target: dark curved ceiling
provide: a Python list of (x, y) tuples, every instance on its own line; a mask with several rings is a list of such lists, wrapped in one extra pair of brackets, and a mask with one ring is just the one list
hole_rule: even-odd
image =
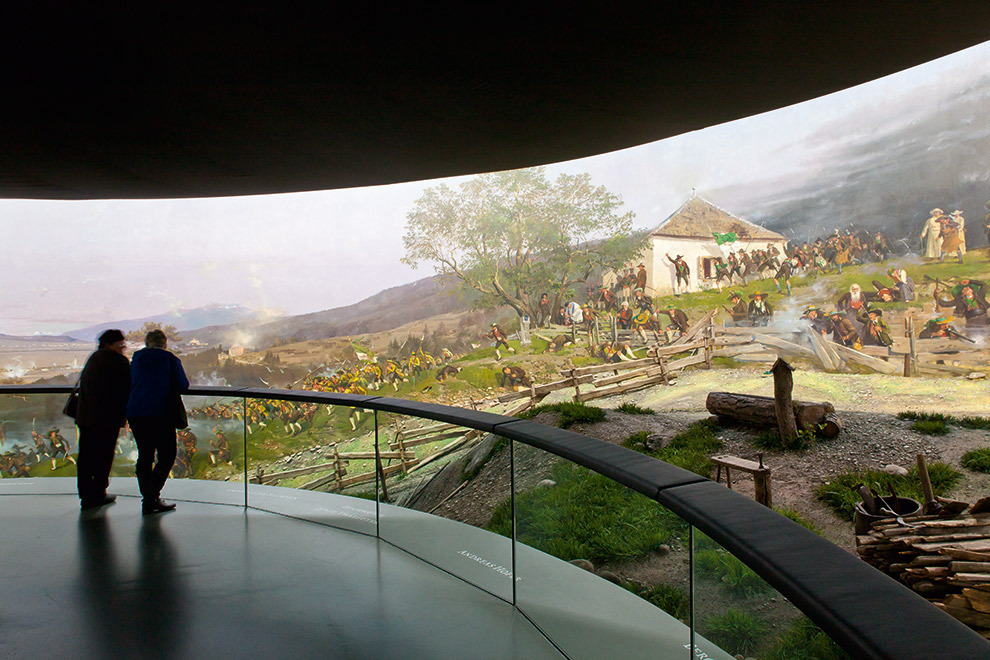
[(563, 5), (557, 17), (492, 4), (485, 15), (435, 12), (400, 15), (384, 8), (320, 15), (240, 8), (235, 12), (126, 9), (94, 16), (92, 10), (2, 9), (0, 41), (5, 102), (0, 105), (0, 197), (66, 199), (219, 196), (363, 186), (514, 168), (575, 158), (628, 147), (792, 104), (884, 76), (990, 39), (990, 2), (948, 2), (776, 3), (662, 3), (650, 13), (616, 6), (613, 14), (579, 15), (575, 5)]

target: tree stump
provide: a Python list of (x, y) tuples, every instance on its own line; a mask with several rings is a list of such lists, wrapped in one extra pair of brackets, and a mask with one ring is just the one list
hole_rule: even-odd
[(792, 373), (794, 369), (784, 360), (779, 357), (772, 367), (774, 382), (774, 395), (776, 419), (781, 439), (785, 442), (797, 438), (798, 432), (792, 397), (793, 381)]

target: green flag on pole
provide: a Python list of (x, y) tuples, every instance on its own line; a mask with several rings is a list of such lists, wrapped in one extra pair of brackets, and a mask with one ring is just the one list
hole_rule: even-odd
[(713, 236), (715, 240), (717, 245), (722, 245), (722, 244), (735, 242), (738, 238), (736, 232), (722, 233), (713, 232)]

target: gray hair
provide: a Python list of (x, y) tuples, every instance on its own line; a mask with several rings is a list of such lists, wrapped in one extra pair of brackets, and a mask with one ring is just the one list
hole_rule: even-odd
[(164, 349), (167, 343), (167, 338), (164, 332), (158, 328), (147, 333), (145, 340), (146, 347)]

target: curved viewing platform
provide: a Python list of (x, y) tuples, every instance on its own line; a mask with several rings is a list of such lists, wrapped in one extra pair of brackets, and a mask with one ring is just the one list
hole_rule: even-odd
[[(4, 531), (2, 656), (125, 657), (564, 658), (833, 658), (839, 649), (857, 658), (985, 658), (990, 648), (984, 640), (901, 585), (801, 526), (705, 478), (624, 448), (533, 422), (457, 408), (379, 397), (293, 391), (203, 387), (184, 395), (191, 426), (180, 438), (180, 460), (173, 474), (208, 478), (171, 478), (162, 495), (179, 503), (175, 513), (143, 517), (125, 434), (110, 490), (120, 496), (112, 506), (79, 512), (71, 463), (63, 457), (34, 461), (30, 477), (13, 465), (0, 480), (0, 523)], [(0, 387), (0, 409), (10, 425), (5, 452), (18, 430), (59, 428), (72, 449), (71, 421), (57, 413), (71, 388), (54, 386)], [(632, 583), (609, 569), (631, 560), (644, 563), (652, 580)], [(303, 431), (319, 422), (326, 435), (315, 438)]]

